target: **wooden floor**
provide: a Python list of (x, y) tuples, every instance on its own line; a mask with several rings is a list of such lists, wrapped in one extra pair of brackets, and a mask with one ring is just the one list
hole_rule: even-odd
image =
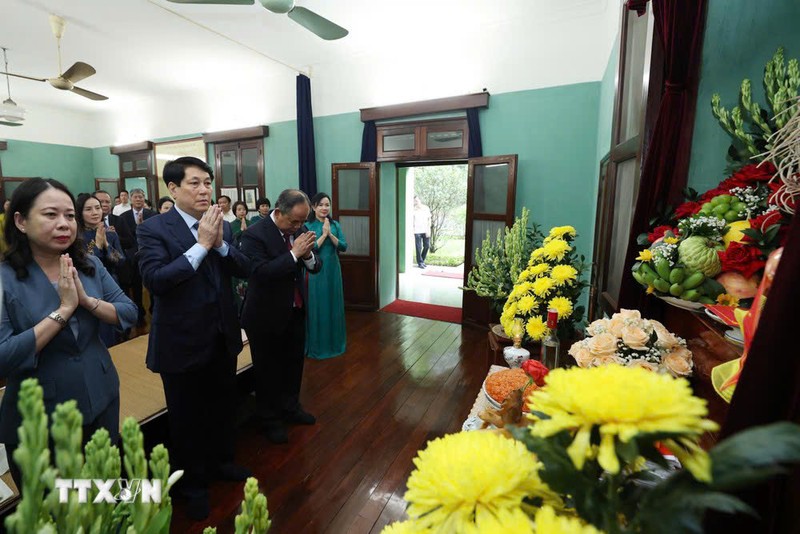
[[(406, 481), (413, 467), (412, 459), (428, 440), (460, 430), (486, 375), (486, 332), (453, 324), (380, 312), (374, 313), (347, 312), (348, 342), (346, 354), (329, 360), (306, 360), (301, 400), (305, 408), (318, 417), (317, 425), (291, 427), (289, 445), (274, 445), (261, 435), (255, 419), (245, 417), (253, 404), (247, 400), (241, 409), (245, 415), (237, 441), (237, 461), (253, 470), (267, 496), (273, 534), (356, 533), (379, 533), (387, 523), (404, 518)], [(178, 533), (201, 533), (204, 526), (216, 525), (220, 533), (233, 532), (233, 522), (242, 498), (243, 483), (215, 482), (211, 488), (212, 515), (203, 523), (188, 522), (179, 503), (175, 508), (171, 531)]]

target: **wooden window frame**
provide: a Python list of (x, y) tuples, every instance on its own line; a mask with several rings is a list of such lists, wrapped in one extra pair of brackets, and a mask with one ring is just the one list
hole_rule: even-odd
[[(414, 121), (376, 125), (377, 145), (377, 162), (383, 162), (440, 161), (463, 160), (468, 159), (469, 129), (466, 117), (458, 117), (449, 119)], [(432, 132), (443, 132), (446, 131), (461, 131), (463, 142), (461, 147), (432, 149), (427, 148), (427, 133)], [(404, 133), (415, 133), (415, 144), (414, 149), (388, 152), (383, 150), (383, 142), (385, 137)]]
[[(215, 195), (218, 199), (222, 194), (222, 163), (221, 152), (234, 151), (236, 154), (236, 170), (237, 168), (236, 185), (237, 191), (243, 191), (254, 186), (243, 185), (242, 164), (242, 149), (250, 149), (254, 148), (258, 150), (257, 170), (258, 174), (258, 188), (262, 196), (266, 196), (265, 179), (265, 166), (263, 137), (241, 139), (214, 143), (214, 149)], [(255, 206), (248, 206), (248, 211), (255, 210)], [(232, 199), (232, 204), (239, 200), (244, 201), (244, 199)]]

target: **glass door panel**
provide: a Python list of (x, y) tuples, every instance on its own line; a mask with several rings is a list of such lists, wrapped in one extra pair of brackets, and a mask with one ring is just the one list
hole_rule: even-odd
[(509, 165), (505, 163), (488, 165), (476, 165), (474, 171), (474, 209), (475, 213), (489, 214), (505, 214), (507, 207), (507, 193), (508, 189), (507, 185), (509, 173)]
[(237, 155), (235, 150), (226, 150), (220, 152), (220, 171), (218, 178), (223, 188), (224, 187), (236, 187), (237, 183)]
[(259, 169), (259, 162), (261, 158), (261, 151), (257, 148), (242, 148), (240, 152), (241, 156), (242, 182), (243, 186), (257, 186), (259, 183), (260, 174)]
[(370, 201), (370, 171), (367, 169), (340, 169), (338, 175), (338, 198), (340, 210), (368, 210)]

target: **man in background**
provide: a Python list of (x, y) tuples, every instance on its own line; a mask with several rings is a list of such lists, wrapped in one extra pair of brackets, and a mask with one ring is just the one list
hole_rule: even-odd
[(146, 208), (144, 191), (138, 188), (131, 190), (130, 197), (131, 202), (129, 210), (123, 212), (119, 217), (119, 226), (117, 230), (129, 269), (129, 279), (125, 288), (123, 280), (119, 280), (123, 290), (130, 289), (131, 297), (138, 307), (139, 313), (137, 326), (142, 327), (146, 325), (143, 303), (142, 279), (140, 275), (137, 253), (138, 252), (137, 227), (146, 220), (157, 215), (154, 211)]
[(223, 219), (228, 222), (231, 223), (236, 220), (236, 216), (231, 209), (231, 198), (226, 195), (222, 195), (217, 199), (217, 203), (220, 207), (222, 209)]
[(319, 257), (313, 253), (316, 234), (307, 230), (304, 224), (310, 212), (310, 203), (306, 194), (296, 189), (287, 189), (280, 194), (274, 211), (241, 235), (241, 251), (251, 258), (252, 268), (241, 317), (242, 325), (249, 339), (254, 369), (257, 410), (264, 423), (266, 436), (272, 443), (288, 443), (286, 424), (299, 424), (314, 425), (316, 418), (304, 410), (299, 400), (305, 355), (305, 330), (307, 291), (305, 280), (307, 273), (317, 274), (323, 266)]
[(237, 357), (243, 346), (240, 326), (234, 304), (231, 277), (246, 278), (249, 273), (249, 260), (232, 245), (231, 226), (222, 219), (221, 208), (211, 205), (213, 171), (204, 161), (193, 157), (182, 157), (165, 164), (162, 177), (176, 203), (172, 209), (139, 225), (137, 229), (142, 277), (155, 302), (146, 360), (147, 367), (161, 376), (166, 398), (170, 431), (169, 451), (176, 467), (186, 471), (178, 487), (179, 495), (188, 499), (187, 513), (193, 520), (201, 520), (209, 515), (208, 485), (211, 479), (243, 481), (251, 474), (249, 470), (234, 463), (234, 446)]
[(424, 204), (418, 196), (414, 196), (413, 226), (414, 230), (417, 266), (422, 269), (426, 268), (425, 260), (429, 251), (430, 243), (431, 215), (430, 209)]
[(120, 201), (113, 209), (113, 214), (118, 216), (127, 211), (131, 209), (131, 205), (129, 202), (129, 195), (128, 191), (124, 189), (120, 191), (119, 196)]
[(112, 213), (112, 200), (110, 194), (103, 190), (95, 190), (95, 196), (100, 202), (103, 214), (103, 219), (105, 227), (110, 231), (114, 232), (118, 223), (118, 217)]

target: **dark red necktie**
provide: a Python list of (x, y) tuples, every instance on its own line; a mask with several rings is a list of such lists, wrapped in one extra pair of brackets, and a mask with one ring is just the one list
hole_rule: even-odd
[[(294, 290), (294, 300), (293, 304), (295, 308), (303, 308), (303, 301), (301, 292), (295, 279)], [(287, 234), (282, 234), (287, 247), (287, 250), (291, 251), (293, 247), (290, 240), (290, 236)], [(298, 261), (300, 260), (298, 257)]]

